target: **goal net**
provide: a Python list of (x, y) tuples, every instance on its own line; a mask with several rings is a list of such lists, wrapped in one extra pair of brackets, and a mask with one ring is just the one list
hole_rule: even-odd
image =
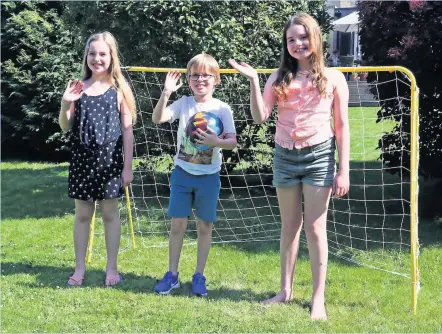
[[(382, 68), (341, 68), (348, 73), (350, 95), (349, 112), (351, 138), (350, 173), (350, 191), (346, 197), (331, 199), (327, 221), (328, 240), (330, 253), (345, 260), (409, 277), (417, 270), (417, 144), (417, 92), (412, 74), (398, 67)], [(222, 70), (221, 83), (216, 88), (213, 96), (229, 104), (233, 111), (237, 131), (238, 147), (232, 151), (224, 151), (221, 175), (221, 185), (217, 213), (218, 221), (214, 224), (213, 243), (227, 243), (277, 241), (280, 237), (281, 221), (275, 189), (272, 185), (272, 164), (276, 118), (276, 109), (268, 121), (262, 125), (254, 124), (250, 112), (250, 93), (249, 82), (233, 70)], [(138, 111), (138, 121), (135, 127), (134, 180), (129, 189), (129, 196), (136, 247), (167, 247), (170, 222), (167, 212), (170, 190), (170, 174), (173, 168), (173, 157), (176, 152), (178, 122), (155, 125), (152, 121), (152, 112), (161, 94), (167, 69), (129, 67), (125, 73), (134, 92)], [(121, 215), (123, 223), (122, 249), (131, 247), (132, 243), (130, 224), (128, 224), (126, 199), (121, 204)], [(184, 245), (195, 244), (197, 235), (195, 215), (189, 219)], [(184, 85), (171, 96), (170, 103), (185, 95), (193, 95), (183, 75)], [(102, 227), (97, 224), (95, 234), (95, 247), (104, 247)], [(272, 70), (259, 70), (262, 88)], [(307, 243), (302, 232), (301, 243)]]

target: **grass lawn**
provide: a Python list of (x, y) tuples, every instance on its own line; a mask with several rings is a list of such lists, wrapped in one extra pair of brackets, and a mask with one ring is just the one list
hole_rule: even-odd
[[(302, 245), (296, 271), (293, 302), (264, 308), (259, 302), (276, 293), (279, 287), (279, 242), (230, 243), (214, 245), (209, 256), (206, 273), (210, 296), (205, 299), (191, 297), (190, 283), (196, 260), (196, 248), (192, 246), (184, 247), (180, 265), (180, 281), (185, 284), (171, 296), (159, 296), (152, 293), (152, 289), (167, 267), (167, 248), (144, 248), (142, 239), (137, 237), (139, 248), (123, 251), (119, 258), (119, 267), (126, 280), (121, 287), (110, 289), (104, 288), (104, 273), (105, 259), (100, 251), (96, 253), (86, 275), (85, 286), (80, 288), (66, 288), (65, 283), (74, 266), (74, 254), (72, 238), (73, 214), (73, 203), (67, 196), (67, 164), (54, 164), (15, 162), (3, 162), (1, 168), (2, 173), (1, 210), (1, 332), (442, 332), (442, 284), (440, 272), (442, 260), (442, 232), (435, 222), (421, 219), (419, 227), (421, 249), (419, 261), (422, 287), (418, 298), (418, 312), (414, 316), (410, 311), (411, 283), (408, 278), (354, 264), (330, 255), (326, 295), (329, 322), (313, 322), (308, 319), (311, 290), (311, 274), (306, 247)], [(372, 163), (378, 154), (375, 150), (381, 129), (373, 126), (361, 140), (352, 140), (352, 150), (357, 150), (353, 145), (360, 145), (359, 152), (366, 152), (360, 158), (352, 156), (353, 165)], [(157, 244), (167, 240), (164, 233), (153, 238)], [(352, 124), (353, 138), (363, 133)], [(379, 249), (368, 247), (366, 255), (378, 253)], [(359, 193), (357, 187), (353, 190), (355, 198)], [(354, 217), (354, 225), (363, 224)], [(359, 211), (359, 207), (352, 207), (353, 212)]]

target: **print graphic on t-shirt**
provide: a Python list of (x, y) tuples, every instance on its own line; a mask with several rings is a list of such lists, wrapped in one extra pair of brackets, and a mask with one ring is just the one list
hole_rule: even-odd
[(179, 159), (191, 163), (208, 165), (212, 163), (213, 148), (200, 144), (196, 141), (198, 138), (197, 134), (199, 129), (204, 132), (213, 132), (218, 136), (222, 134), (223, 130), (223, 123), (214, 113), (201, 111), (190, 118), (187, 123), (185, 129), (180, 129), (179, 134), (182, 138), (181, 144), (178, 156)]

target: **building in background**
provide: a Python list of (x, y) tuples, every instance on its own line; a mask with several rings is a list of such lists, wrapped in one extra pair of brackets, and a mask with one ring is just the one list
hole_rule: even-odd
[(359, 41), (359, 20), (356, 5), (356, 0), (329, 0), (327, 3), (327, 10), (330, 15), (335, 18), (333, 31), (330, 32), (327, 37), (327, 41), (329, 46), (327, 50), (330, 55), (333, 54), (333, 50), (338, 50), (341, 61), (341, 66), (352, 66), (355, 61), (361, 61), (361, 57)]

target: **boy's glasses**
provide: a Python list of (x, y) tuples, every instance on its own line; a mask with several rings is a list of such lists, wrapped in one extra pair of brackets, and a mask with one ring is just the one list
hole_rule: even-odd
[(196, 81), (200, 78), (204, 81), (206, 81), (215, 76), (211, 74), (193, 74), (189, 75), (190, 80), (195, 81)]

